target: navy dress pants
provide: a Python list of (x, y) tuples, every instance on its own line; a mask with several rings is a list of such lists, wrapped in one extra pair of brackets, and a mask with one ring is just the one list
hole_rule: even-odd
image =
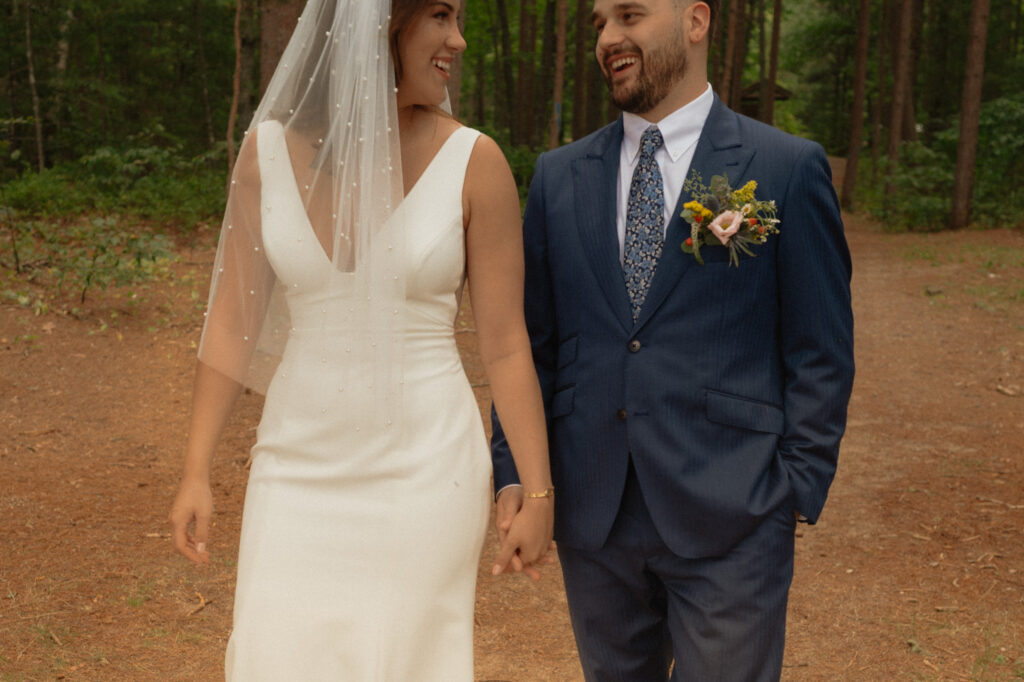
[(677, 556), (662, 541), (651, 518), (632, 464), (618, 515), (604, 548), (592, 551), (573, 548), (560, 543), (558, 549), (579, 656), (587, 682), (662, 682), (666, 680), (692, 682), (756, 682), (778, 680), (781, 674), (788, 592), (792, 580), (795, 520), (792, 508), (785, 504), (765, 519), (758, 528), (723, 556), (691, 559)]

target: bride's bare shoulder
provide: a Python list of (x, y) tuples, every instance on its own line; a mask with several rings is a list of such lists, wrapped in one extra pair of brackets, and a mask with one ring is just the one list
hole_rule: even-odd
[(496, 167), (496, 169), (503, 169), (508, 168), (508, 162), (502, 150), (496, 141), (488, 135), (481, 132), (475, 143), (472, 154), (470, 158), (470, 165), (477, 167), (473, 170), (483, 167)]

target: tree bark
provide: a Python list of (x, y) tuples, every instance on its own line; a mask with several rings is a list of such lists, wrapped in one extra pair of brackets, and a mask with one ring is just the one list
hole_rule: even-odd
[(520, 141), (517, 128), (518, 118), (516, 114), (515, 84), (513, 80), (510, 30), (506, 0), (496, 0), (497, 18), (497, 28), (495, 32), (502, 85), (501, 92), (503, 96), (499, 103), (505, 118), (505, 125), (508, 130), (510, 143), (514, 146)]
[(595, 56), (588, 60), (587, 75), (587, 122), (586, 127), (588, 133), (596, 130), (606, 123), (606, 109), (608, 100), (607, 89), (604, 76)]
[[(884, 103), (886, 98), (889, 55), (887, 51), (888, 41), (883, 31), (881, 29), (877, 38), (878, 46), (876, 95), (872, 109), (872, 179), (877, 178), (882, 146), (882, 124)], [(892, 12), (891, 0), (882, 0), (882, 7), (881, 26), (887, 26)]]
[(738, 18), (742, 11), (741, 7), (746, 0), (731, 0), (728, 13), (729, 17), (723, 52), (723, 63), (720, 78), (717, 89), (721, 100), (727, 104), (731, 102), (731, 93), (733, 65), (736, 51), (735, 44), (738, 39), (738, 32), (737, 28)]
[(242, 0), (241, 31), (241, 76), (238, 112), (238, 120), (246, 122), (251, 120), (260, 99), (259, 92), (260, 27), (259, 4), (258, 0)]
[(63, 13), (58, 29), (59, 39), (57, 45), (57, 58), (55, 66), (54, 91), (49, 117), (58, 132), (61, 127), (61, 115), (63, 107), (63, 98), (67, 75), (70, 50), (70, 45), (68, 37), (70, 26), (74, 18), (73, 9), (69, 6)]
[(858, 38), (855, 61), (854, 94), (850, 118), (850, 137), (841, 194), (841, 207), (848, 210), (853, 207), (857, 173), (862, 143), (863, 120), (866, 84), (867, 61), (870, 33), (870, 16), (871, 0), (861, 0), (858, 17)]
[(212, 147), (215, 141), (209, 94), (207, 64), (205, 53), (201, 16), (201, 0), (193, 0), (193, 13), (199, 72), (208, 144)]
[(528, 146), (546, 145), (551, 109), (551, 97), (553, 92), (555, 60), (557, 55), (556, 18), (557, 0), (545, 0), (543, 17), (540, 23), (542, 29), (540, 39), (541, 49), (538, 57), (533, 60), (537, 66), (534, 77), (534, 95), (531, 119), (531, 137)]
[(899, 158), (899, 149), (902, 139), (904, 108), (906, 104), (910, 71), (910, 44), (912, 21), (913, 0), (900, 0), (899, 36), (896, 45), (899, 51), (893, 54), (896, 68), (895, 81), (893, 87), (892, 107), (890, 118), (888, 157), (892, 164), (897, 163)]
[(260, 94), (265, 92), (285, 48), (297, 24), (298, 19), (306, 0), (261, 0), (261, 12), (260, 16), (261, 30), (260, 65)]
[(921, 52), (921, 44), (923, 29), (924, 0), (912, 0), (912, 11), (908, 74), (905, 85), (905, 89), (902, 128), (902, 139), (908, 141), (916, 141), (918, 137), (916, 112), (915, 87), (919, 59)]
[(772, 23), (770, 58), (768, 80), (771, 85), (770, 96), (765, 103), (764, 117), (763, 121), (774, 126), (775, 118), (775, 92), (777, 81), (780, 46), (782, 11), (782, 0), (774, 0)]
[(759, 73), (758, 78), (759, 89), (758, 96), (758, 120), (765, 122), (766, 108), (769, 97), (773, 94), (774, 86), (768, 82), (768, 62), (770, 58), (767, 52), (765, 0), (756, 0), (757, 6), (758, 54)]
[(235, 129), (238, 113), (241, 90), (242, 61), (241, 21), (243, 10), (244, 0), (236, 0), (236, 9), (234, 25), (234, 41), (236, 57), (233, 79), (233, 93), (228, 122), (226, 136), (228, 163), (228, 179), (232, 175), (235, 158)]
[(473, 95), (474, 99), (475, 125), (483, 127), (486, 123), (487, 100), (486, 93), (486, 82), (487, 74), (485, 61), (482, 55), (477, 55), (474, 61), (475, 73), (475, 87)]
[(519, 37), (517, 67), (517, 96), (514, 105), (517, 115), (517, 135), (514, 144), (532, 145), (533, 131), (535, 57), (537, 24), (534, 3), (529, 0), (522, 0), (520, 10)]
[(589, 21), (588, 20), (590, 3), (586, 0), (577, 0), (576, 6), (575, 23), (573, 93), (573, 101), (571, 135), (573, 139), (579, 139), (587, 134), (586, 119), (586, 92), (587, 82), (586, 78), (588, 58), (587, 41)]
[[(458, 53), (455, 57), (451, 70), (451, 77), (449, 82), (448, 91), (451, 107), (453, 117), (459, 119), (461, 108), (462, 78), (464, 61), (464, 53)], [(466, 13), (464, 4), (464, 10), (458, 14), (458, 24), (460, 33), (465, 34)]]
[(37, 161), (37, 167), (41, 173), (45, 168), (44, 144), (40, 102), (37, 86), (34, 63), (32, 34), (31, 27), (31, 18), (32, 2), (25, 2), (25, 25), (27, 69), (34, 120)]
[(990, 6), (989, 0), (973, 0), (966, 59), (961, 111), (960, 135), (958, 143), (950, 226), (954, 229), (966, 227), (970, 220), (978, 138), (988, 21)]
[(736, 39), (734, 43), (735, 54), (733, 58), (732, 65), (729, 106), (733, 109), (738, 111), (741, 106), (743, 74), (747, 55), (748, 36), (747, 5), (748, 0), (737, 0), (736, 5), (736, 10), (738, 14)]
[(547, 136), (547, 145), (550, 150), (559, 145), (559, 134), (562, 127), (562, 109), (566, 53), (567, 0), (556, 0), (556, 55), (554, 67), (554, 80), (552, 102), (552, 113)]

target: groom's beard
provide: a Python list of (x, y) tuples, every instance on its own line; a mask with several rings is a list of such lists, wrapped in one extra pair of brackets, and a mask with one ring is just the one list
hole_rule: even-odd
[(635, 46), (626, 46), (604, 56), (605, 63), (612, 55), (628, 52), (638, 53), (641, 57), (639, 73), (632, 83), (614, 84), (611, 74), (602, 64), (602, 68), (613, 104), (622, 111), (637, 114), (647, 113), (657, 106), (668, 94), (675, 83), (685, 75), (688, 66), (683, 36), (679, 36), (678, 40), (673, 41), (667, 47), (646, 52)]

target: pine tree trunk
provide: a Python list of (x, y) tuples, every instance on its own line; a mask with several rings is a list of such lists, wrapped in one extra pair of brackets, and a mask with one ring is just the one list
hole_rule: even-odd
[[(872, 178), (876, 179), (881, 157), (883, 130), (882, 124), (884, 103), (886, 99), (886, 91), (889, 56), (887, 49), (889, 43), (881, 29), (877, 38), (878, 44), (876, 95), (872, 109)], [(892, 12), (891, 0), (882, 0), (882, 8), (881, 27), (887, 25)]]
[(487, 101), (486, 92), (486, 64), (483, 55), (477, 55), (474, 61), (475, 71), (474, 107), (475, 117), (475, 124), (477, 127), (486, 125), (486, 105)]
[(260, 16), (261, 34), (260, 61), (260, 94), (264, 93), (295, 27), (305, 0), (261, 0), (261, 12)]
[(511, 38), (506, 0), (496, 0), (497, 18), (497, 30), (495, 36), (500, 67), (499, 72), (502, 81), (501, 96), (498, 101), (505, 118), (505, 124), (509, 133), (509, 141), (512, 146), (519, 144), (518, 117), (516, 113), (515, 84), (513, 80)]
[(536, 35), (536, 17), (534, 3), (530, 0), (522, 0), (520, 11), (519, 42), (519, 51), (517, 63), (517, 97), (514, 104), (517, 115), (518, 143), (533, 146), (534, 78)]
[(589, 21), (588, 21), (590, 2), (586, 0), (577, 0), (576, 6), (574, 51), (573, 102), (571, 135), (573, 139), (579, 139), (587, 134), (586, 115), (586, 78), (588, 61), (593, 60), (593, 56), (588, 54), (587, 43)]
[(552, 113), (547, 136), (547, 145), (550, 150), (559, 145), (559, 134), (562, 127), (562, 108), (565, 68), (566, 50), (567, 0), (556, 0), (556, 55), (554, 67), (554, 79), (552, 103)]
[(774, 0), (769, 68), (768, 79), (771, 86), (771, 95), (765, 104), (764, 121), (770, 125), (774, 125), (775, 119), (775, 92), (777, 81), (780, 44), (782, 12), (782, 0)]
[(734, 45), (735, 53), (732, 64), (729, 106), (734, 110), (738, 111), (741, 107), (743, 73), (746, 60), (748, 40), (747, 0), (738, 0), (736, 7), (738, 14), (736, 39)]
[(231, 177), (235, 160), (235, 128), (237, 120), (241, 90), (242, 66), (242, 53), (241, 22), (243, 11), (244, 0), (236, 0), (236, 8), (234, 24), (235, 66), (233, 78), (233, 92), (226, 134), (228, 162), (228, 178)]
[(58, 132), (61, 127), (63, 103), (63, 96), (66, 85), (70, 47), (68, 33), (74, 17), (72, 8), (68, 7), (64, 12), (58, 29), (57, 58), (55, 66), (54, 90), (49, 117)]
[(895, 164), (899, 158), (899, 149), (902, 139), (904, 108), (906, 104), (910, 71), (910, 58), (913, 0), (900, 0), (899, 36), (896, 45), (899, 51), (893, 55), (896, 68), (895, 81), (893, 87), (892, 107), (890, 121), (888, 152), (888, 157), (891, 163)]
[(916, 112), (915, 87), (917, 80), (917, 71), (920, 55), (923, 30), (924, 0), (912, 0), (912, 13), (908, 74), (905, 86), (906, 90), (904, 99), (902, 139), (906, 141), (917, 141), (918, 137)]
[[(451, 77), (449, 81), (448, 90), (452, 114), (455, 118), (459, 118), (461, 107), (462, 79), (464, 59), (464, 53), (457, 53), (451, 68)], [(463, 11), (458, 14), (458, 24), (460, 32), (464, 34), (465, 30), (466, 14), (465, 7), (463, 4)]]
[(542, 30), (540, 56), (534, 60), (537, 65), (534, 78), (534, 96), (531, 121), (532, 136), (529, 144), (532, 149), (539, 144), (546, 145), (551, 109), (551, 98), (553, 94), (555, 61), (557, 54), (557, 39), (556, 35), (557, 25), (557, 0), (545, 0), (543, 17), (540, 23)]
[(727, 104), (731, 101), (731, 87), (733, 82), (732, 75), (736, 50), (735, 45), (738, 39), (738, 31), (737, 27), (738, 17), (742, 11), (741, 8), (745, 0), (731, 0), (729, 10), (729, 18), (723, 53), (723, 65), (717, 89), (721, 100)]
[(25, 2), (25, 25), (27, 69), (34, 121), (37, 158), (37, 167), (41, 173), (45, 168), (44, 143), (40, 102), (35, 72), (31, 23), (31, 16), (32, 2)]
[(757, 6), (758, 50), (759, 73), (758, 80), (759, 87), (758, 98), (758, 120), (766, 122), (767, 101), (773, 96), (774, 86), (768, 82), (768, 62), (770, 58), (767, 51), (765, 0), (756, 0)]
[(604, 76), (598, 63), (596, 57), (588, 59), (587, 76), (587, 100), (586, 127), (588, 132), (594, 131), (601, 127), (606, 122), (606, 104), (608, 100), (607, 89)]
[(989, 0), (973, 0), (969, 32), (962, 99), (960, 133), (958, 145), (950, 226), (954, 229), (966, 227), (970, 220), (977, 149), (988, 20), (990, 5)]
[(850, 137), (841, 195), (841, 208), (848, 210), (853, 207), (857, 172), (862, 144), (862, 138), (868, 52), (870, 33), (870, 16), (871, 0), (861, 0), (858, 17), (858, 38), (855, 61), (854, 94), (850, 118)]
[(199, 72), (205, 123), (207, 134), (207, 140), (210, 147), (214, 146), (215, 140), (209, 94), (208, 77), (201, 17), (201, 0), (193, 0), (193, 13)]
[(238, 121), (247, 122), (251, 120), (259, 101), (259, 59), (260, 55), (259, 4), (258, 0), (240, 0), (242, 4), (242, 11), (240, 31), (241, 35), (241, 76), (238, 112)]

